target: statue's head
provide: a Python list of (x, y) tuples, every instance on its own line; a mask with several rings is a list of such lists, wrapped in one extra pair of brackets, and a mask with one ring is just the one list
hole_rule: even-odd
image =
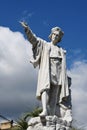
[(51, 34), (49, 36), (50, 40), (55, 44), (61, 41), (62, 37), (63, 37), (64, 33), (61, 29), (60, 27), (55, 27), (51, 29)]

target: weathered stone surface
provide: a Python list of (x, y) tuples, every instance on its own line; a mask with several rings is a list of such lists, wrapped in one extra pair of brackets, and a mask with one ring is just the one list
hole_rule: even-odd
[(57, 117), (58, 116), (53, 115), (55, 116), (38, 117), (32, 118), (28, 121), (28, 126), (27, 130), (48, 130), (46, 129), (51, 130), (70, 130), (71, 128), (71, 124), (72, 122), (63, 121), (62, 119)]

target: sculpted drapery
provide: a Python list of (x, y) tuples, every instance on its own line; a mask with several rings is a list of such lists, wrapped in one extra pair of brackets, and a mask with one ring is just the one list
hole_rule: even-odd
[[(35, 67), (39, 66), (39, 70), (38, 81), (37, 88), (36, 97), (39, 99), (41, 99), (41, 95), (44, 90), (50, 89), (51, 85), (51, 78), (50, 65), (51, 67), (50, 59), (51, 57), (55, 59), (56, 58), (61, 59), (61, 66), (60, 75), (57, 77), (59, 77), (58, 82), (59, 80), (58, 84), (61, 88), (59, 96), (59, 102), (62, 102), (62, 99), (65, 97), (69, 96), (68, 79), (67, 80), (66, 67), (66, 50), (64, 50), (60, 47), (56, 45), (52, 45), (52, 43), (50, 43), (42, 39), (35, 36), (30, 29), (26, 29), (26, 31), (25, 31), (27, 36), (29, 40), (32, 44), (33, 55), (33, 59), (30, 61), (33, 65)], [(53, 46), (54, 48), (54, 53), (56, 54), (51, 54)], [(57, 73), (56, 74), (57, 76)]]

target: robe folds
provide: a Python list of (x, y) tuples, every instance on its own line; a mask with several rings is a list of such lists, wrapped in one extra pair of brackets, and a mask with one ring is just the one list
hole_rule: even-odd
[[(50, 73), (51, 75), (50, 70), (50, 50), (51, 48), (50, 43), (49, 43), (42, 39), (38, 38), (37, 39), (38, 42), (36, 43), (37, 44), (32, 46), (33, 54), (33, 59), (30, 61), (36, 69), (37, 66), (39, 66), (38, 82), (37, 87), (36, 97), (41, 100), (41, 95), (43, 91), (48, 90), (51, 88), (51, 84), (50, 79), (51, 81), (50, 76), (51, 78)], [(62, 60), (61, 61), (61, 70), (59, 79), (60, 81), (60, 89), (61, 87), (59, 98), (59, 102), (61, 103), (63, 98), (68, 97), (69, 95), (68, 79), (66, 72), (66, 50), (63, 50), (60, 46), (59, 50), (60, 50)]]

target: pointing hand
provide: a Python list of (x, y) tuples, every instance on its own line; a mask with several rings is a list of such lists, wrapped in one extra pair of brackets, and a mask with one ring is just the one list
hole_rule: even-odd
[(25, 28), (29, 27), (28, 26), (27, 23), (23, 22), (20, 21), (19, 23)]

